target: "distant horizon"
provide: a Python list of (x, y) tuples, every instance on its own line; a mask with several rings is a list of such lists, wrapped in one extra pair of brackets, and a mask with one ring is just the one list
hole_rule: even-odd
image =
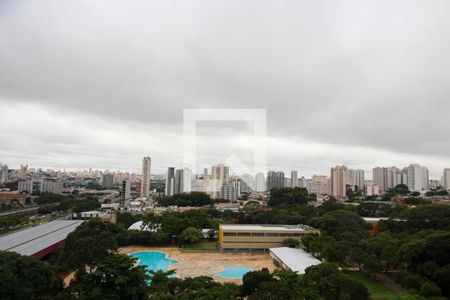
[[(50, 170), (58, 172), (74, 172), (89, 171), (89, 169), (93, 171), (110, 172), (119, 172), (132, 174), (141, 175), (141, 171), (136, 171), (117, 169), (110, 169), (90, 168), (82, 168), (78, 169), (66, 168), (38, 167), (33, 166), (28, 164), (28, 168), (35, 169)], [(266, 177), (268, 171), (280, 171), (284, 172), (286, 179), (290, 179), (291, 171), (297, 171), (299, 179), (300, 177), (310, 178), (314, 175), (324, 175), (330, 178), (330, 170), (328, 172), (315, 172), (304, 175), (300, 169), (291, 169), (286, 171), (284, 170), (273, 168), (267, 168), (266, 172), (263, 172)], [(152, 163), (151, 176), (160, 176), (165, 175), (169, 167), (173, 167), (177, 169), (182, 169), (182, 166), (177, 167), (173, 165), (165, 168), (157, 168), (159, 173), (155, 173), (153, 167), (153, 158)], [(443, 167), (441, 171), (442, 175), (432, 176), (431, 170), (429, 170), (429, 180), (437, 180), (441, 181), (444, 169), (449, 168), (449, 167)], [(360, 169), (364, 171), (365, 180), (372, 180), (372, 169), (366, 170)], [(401, 169), (410, 165), (409, 164), (404, 166), (386, 165), (377, 165), (373, 167), (397, 167)], [(20, 169), (20, 165), (17, 167), (12, 167), (8, 164), (0, 160), (0, 164), (4, 164), (8, 165), (8, 168), (17, 170)], [(192, 175), (199, 175), (203, 174), (203, 169), (201, 169), (200, 172), (195, 173)], [(348, 165), (344, 165), (349, 168), (357, 170), (359, 168), (354, 168)], [(211, 170), (211, 166), (207, 166), (208, 172), (212, 171)], [(252, 175), (256, 175), (256, 173), (249, 173)], [(421, 164), (419, 165), (423, 166), (428, 167), (428, 166)], [(236, 175), (240, 176), (246, 173)], [(27, 165), (26, 163), (21, 165)]]

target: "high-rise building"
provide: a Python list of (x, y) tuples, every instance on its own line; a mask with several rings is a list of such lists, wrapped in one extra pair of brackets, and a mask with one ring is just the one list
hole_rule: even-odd
[(296, 170), (292, 170), (294, 171), (291, 171), (291, 188), (294, 188), (299, 186), (298, 176), (298, 172)]
[(421, 166), (418, 164), (410, 164), (410, 166), (406, 167), (407, 180), (407, 184), (408, 188), (412, 191), (419, 191), (428, 189), (429, 179), (429, 175), (428, 168)]
[(347, 169), (346, 172), (345, 179), (346, 177), (346, 185), (348, 185), (353, 189), (356, 184), (355, 183), (355, 170), (351, 169)]
[(183, 168), (185, 169), (180, 169), (175, 171), (175, 175), (174, 194), (189, 193), (192, 191), (192, 171), (187, 168)]
[(8, 177), (8, 167), (5, 163), (5, 165), (1, 165), (0, 163), (0, 183), (4, 183), (8, 182), (9, 178)]
[(227, 183), (229, 180), (229, 166), (227, 166), (223, 164), (218, 164), (220, 165), (215, 165), (211, 167), (211, 179), (220, 181), (223, 183)]
[(441, 186), (441, 182), (438, 180), (431, 180), (430, 178), (429, 183), (429, 189), (435, 190), (436, 189)]
[(174, 195), (175, 181), (175, 168), (173, 167), (169, 167), (168, 170), (166, 180), (165, 190), (165, 194), (166, 196), (170, 196)]
[(255, 178), (250, 174), (244, 174), (240, 176), (241, 180), (241, 192), (244, 193), (249, 193), (255, 190)]
[(34, 180), (19, 181), (18, 184), (18, 191), (21, 192), (27, 192), (30, 194), (36, 194), (43, 193), (47, 192), (57, 194), (62, 194), (63, 187), (63, 183), (61, 181), (57, 180), (50, 180), (36, 179), (32, 179)]
[(308, 191), (308, 193), (314, 193), (317, 195), (330, 195), (331, 193), (330, 181), (327, 176), (321, 175), (313, 175), (311, 179), (312, 180), (306, 180), (306, 187)]
[(299, 177), (299, 187), (303, 188), (307, 188), (307, 180), (303, 175), (300, 179)]
[(402, 172), (399, 168), (395, 167), (386, 167), (388, 168), (383, 168), (384, 184), (384, 188), (386, 191), (395, 187), (403, 182), (402, 177)]
[(114, 179), (114, 175), (112, 174), (104, 174), (102, 178), (102, 186), (107, 189), (111, 189), (112, 188)]
[(184, 182), (183, 175), (184, 177), (183, 170), (181, 169), (177, 169), (175, 173), (175, 179), (174, 194), (178, 194), (183, 193), (183, 186)]
[(347, 180), (346, 179), (347, 167), (343, 166), (337, 166), (333, 168), (331, 168), (331, 177), (330, 175), (331, 183), (331, 190), (332, 196), (336, 197), (337, 198), (342, 198), (346, 197), (346, 184)]
[(26, 177), (28, 173), (28, 165), (21, 165), (20, 169), (18, 171), (18, 176), (21, 178), (26, 178)]
[(218, 164), (220, 165), (213, 165), (211, 168), (211, 175), (210, 179), (211, 188), (210, 186), (211, 194), (211, 198), (215, 198), (219, 197), (219, 194), (221, 190), (221, 186), (225, 184), (229, 183), (229, 166), (227, 166), (223, 164)]
[(142, 170), (141, 189), (141, 197), (148, 197), (150, 194), (150, 190), (151, 170), (151, 157), (144, 157), (142, 163)]
[(267, 190), (266, 187), (266, 180), (264, 174), (262, 172), (258, 172), (255, 177), (256, 185), (256, 191), (259, 192), (263, 192)]
[(192, 190), (192, 171), (188, 168), (184, 168), (183, 171), (183, 193), (190, 193)]
[(276, 187), (276, 172), (274, 171), (268, 171), (266, 179), (266, 187), (269, 191), (274, 188)]
[(384, 170), (382, 167), (376, 167), (371, 171), (373, 171), (372, 184), (378, 186), (379, 191), (381, 192), (385, 191), (385, 187)]
[(269, 190), (269, 191), (275, 188), (280, 188), (284, 187), (284, 179), (285, 181), (284, 173), (280, 171), (278, 172), (273, 171), (269, 171), (267, 174), (267, 190)]
[(277, 188), (283, 188), (285, 185), (285, 176), (284, 172), (278, 171), (277, 174)]
[(236, 201), (238, 197), (239, 193), (238, 188), (239, 190), (239, 181), (241, 180), (237, 180), (236, 182), (231, 183), (227, 183), (221, 186), (220, 195), (219, 193), (219, 198), (228, 200), (232, 201)]
[(131, 183), (129, 179), (123, 179), (121, 185), (120, 193), (121, 195), (122, 204), (127, 200), (131, 198)]
[(450, 168), (445, 168), (443, 172), (442, 185), (445, 190), (450, 190)]
[(358, 169), (354, 171), (354, 185), (358, 187), (359, 190), (364, 190), (365, 183), (365, 174), (364, 170)]
[(366, 196), (374, 196), (379, 195), (379, 187), (376, 185), (369, 185), (367, 186), (366, 187)]

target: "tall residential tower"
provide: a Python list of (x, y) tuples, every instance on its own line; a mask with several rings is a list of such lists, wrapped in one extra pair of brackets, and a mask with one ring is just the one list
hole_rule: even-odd
[(150, 193), (150, 189), (151, 169), (151, 157), (144, 157), (142, 163), (142, 172), (141, 191), (141, 197), (148, 197)]

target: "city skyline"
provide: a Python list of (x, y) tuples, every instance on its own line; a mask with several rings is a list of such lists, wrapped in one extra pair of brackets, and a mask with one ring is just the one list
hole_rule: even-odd
[[(416, 163), (410, 163), (403, 166), (385, 166), (377, 165), (368, 170), (361, 169), (357, 169), (352, 166), (346, 165), (340, 165), (346, 168), (347, 184), (354, 183), (359, 186), (366, 180), (374, 181), (375, 184), (380, 187), (380, 190), (385, 190), (391, 188), (405, 180), (401, 174), (406, 174), (411, 167), (417, 166), (426, 169), (426, 175), (429, 180), (436, 180), (440, 181), (450, 177), (450, 175), (445, 175), (450, 172), (450, 168), (443, 167), (440, 174), (435, 177), (431, 176), (428, 166), (424, 166)], [(85, 169), (57, 169), (27, 166), (23, 164), (19, 168), (10, 167), (0, 160), (0, 167), (4, 168), (13, 169), (19, 171), (24, 165), (29, 169), (38, 170), (50, 170), (58, 172), (85, 172), (89, 171), (96, 172), (102, 172), (102, 180), (104, 180), (104, 174), (114, 173), (131, 174), (142, 176), (142, 172), (136, 171), (105, 169), (95, 169), (91, 168)], [(295, 174), (294, 178), (298, 180), (302, 178), (312, 178), (315, 176), (328, 176), (331, 180), (330, 170), (336, 166), (330, 166), (327, 171), (322, 173), (316, 172), (308, 173), (302, 173), (301, 169), (296, 169), (292, 168), (287, 171), (274, 168), (267, 168), (266, 172), (261, 173), (266, 176), (270, 173), (282, 173), (284, 179), (291, 179), (293, 174)], [(255, 178), (259, 172), (253, 173), (235, 173), (228, 165), (221, 163), (216, 163), (202, 169), (201, 172), (193, 173), (188, 167), (183, 169), (190, 172), (191, 176), (198, 175), (203, 175), (205, 171), (208, 172), (210, 177), (215, 177), (214, 168), (226, 168), (226, 173), (225, 177), (231, 176), (236, 177), (241, 177), (247, 175), (251, 175)], [(151, 164), (150, 176), (163, 176), (167, 177), (168, 172), (174, 172), (169, 177), (175, 176), (175, 170), (182, 171), (183, 167), (174, 165), (167, 167), (161, 172), (155, 172), (153, 168), (153, 162), (150, 157), (144, 157), (140, 167), (142, 171), (147, 158)], [(170, 183), (172, 190), (174, 183)], [(401, 176), (398, 178), (394, 177)]]

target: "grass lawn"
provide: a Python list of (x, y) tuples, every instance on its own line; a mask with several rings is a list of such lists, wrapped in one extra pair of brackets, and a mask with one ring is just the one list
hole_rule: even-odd
[(373, 300), (389, 299), (390, 297), (398, 295), (396, 292), (390, 289), (379, 282), (376, 281), (370, 278), (366, 275), (360, 272), (349, 272), (345, 274), (347, 274), (353, 278), (353, 279), (357, 280), (362, 283), (368, 288), (369, 292), (370, 293)]
[(196, 242), (198, 243), (184, 245), (184, 246), (181, 250), (181, 252), (186, 253), (207, 253), (218, 252), (217, 245), (217, 241), (199, 241), (201, 242)]

